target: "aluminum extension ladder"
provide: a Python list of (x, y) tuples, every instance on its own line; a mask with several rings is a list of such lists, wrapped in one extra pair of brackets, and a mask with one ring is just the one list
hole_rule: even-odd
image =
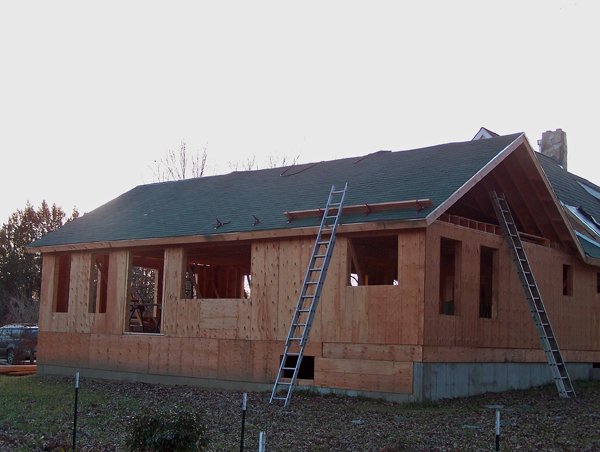
[(284, 406), (288, 405), (296, 382), (314, 317), (329, 264), (335, 244), (337, 228), (339, 224), (348, 184), (346, 183), (343, 189), (338, 190), (332, 185), (309, 263), (291, 322), (282, 357), (269, 402), (278, 401), (284, 401)]
[(548, 316), (540, 293), (509, 207), (504, 195), (491, 191), (490, 195), (494, 209), (509, 245), (525, 294), (538, 334), (560, 396), (564, 398), (570, 398), (576, 395)]

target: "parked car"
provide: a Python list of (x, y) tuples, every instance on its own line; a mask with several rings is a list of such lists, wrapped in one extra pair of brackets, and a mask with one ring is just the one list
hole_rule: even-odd
[(0, 359), (5, 358), (8, 364), (13, 364), (27, 359), (32, 362), (36, 359), (37, 349), (38, 327), (36, 324), (11, 324), (0, 327)]

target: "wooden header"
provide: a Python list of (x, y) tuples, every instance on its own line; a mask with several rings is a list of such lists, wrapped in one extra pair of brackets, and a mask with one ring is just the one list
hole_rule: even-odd
[[(343, 213), (348, 214), (363, 213), (366, 215), (373, 213), (393, 210), (408, 209), (414, 209), (418, 212), (433, 205), (431, 199), (416, 199), (414, 200), (399, 201), (369, 204), (362, 204), (346, 206), (343, 207)], [(296, 219), (316, 217), (322, 217), (325, 211), (324, 207), (315, 209), (292, 211), (285, 211), (284, 214), (290, 222)], [(332, 214), (338, 212), (336, 207), (331, 209)]]

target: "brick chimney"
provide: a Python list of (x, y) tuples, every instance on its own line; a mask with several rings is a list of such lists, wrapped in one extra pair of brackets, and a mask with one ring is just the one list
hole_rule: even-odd
[(538, 140), (538, 145), (541, 153), (552, 158), (566, 170), (567, 170), (567, 146), (566, 133), (560, 128), (554, 131), (547, 131), (542, 134), (541, 140)]

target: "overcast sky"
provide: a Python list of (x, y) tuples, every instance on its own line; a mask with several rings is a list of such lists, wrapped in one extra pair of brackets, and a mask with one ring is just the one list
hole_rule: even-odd
[(263, 166), (269, 156), (298, 156), (305, 162), (365, 154), (382, 149), (401, 150), (472, 138), (481, 125), (502, 134), (524, 131), (535, 148), (543, 130), (561, 128), (568, 133), (569, 170), (598, 183), (600, 51), (600, 1), (536, 1), (468, 2), (455, 0), (435, 2), (274, 1), (214, 2), (0, 2), (0, 223), (29, 200), (37, 207), (43, 198), (69, 211), (76, 205), (83, 214), (137, 185), (153, 181), (152, 163), (185, 139), (191, 151), (207, 147), (209, 174), (230, 172), (229, 162), (241, 162), (254, 155)]

